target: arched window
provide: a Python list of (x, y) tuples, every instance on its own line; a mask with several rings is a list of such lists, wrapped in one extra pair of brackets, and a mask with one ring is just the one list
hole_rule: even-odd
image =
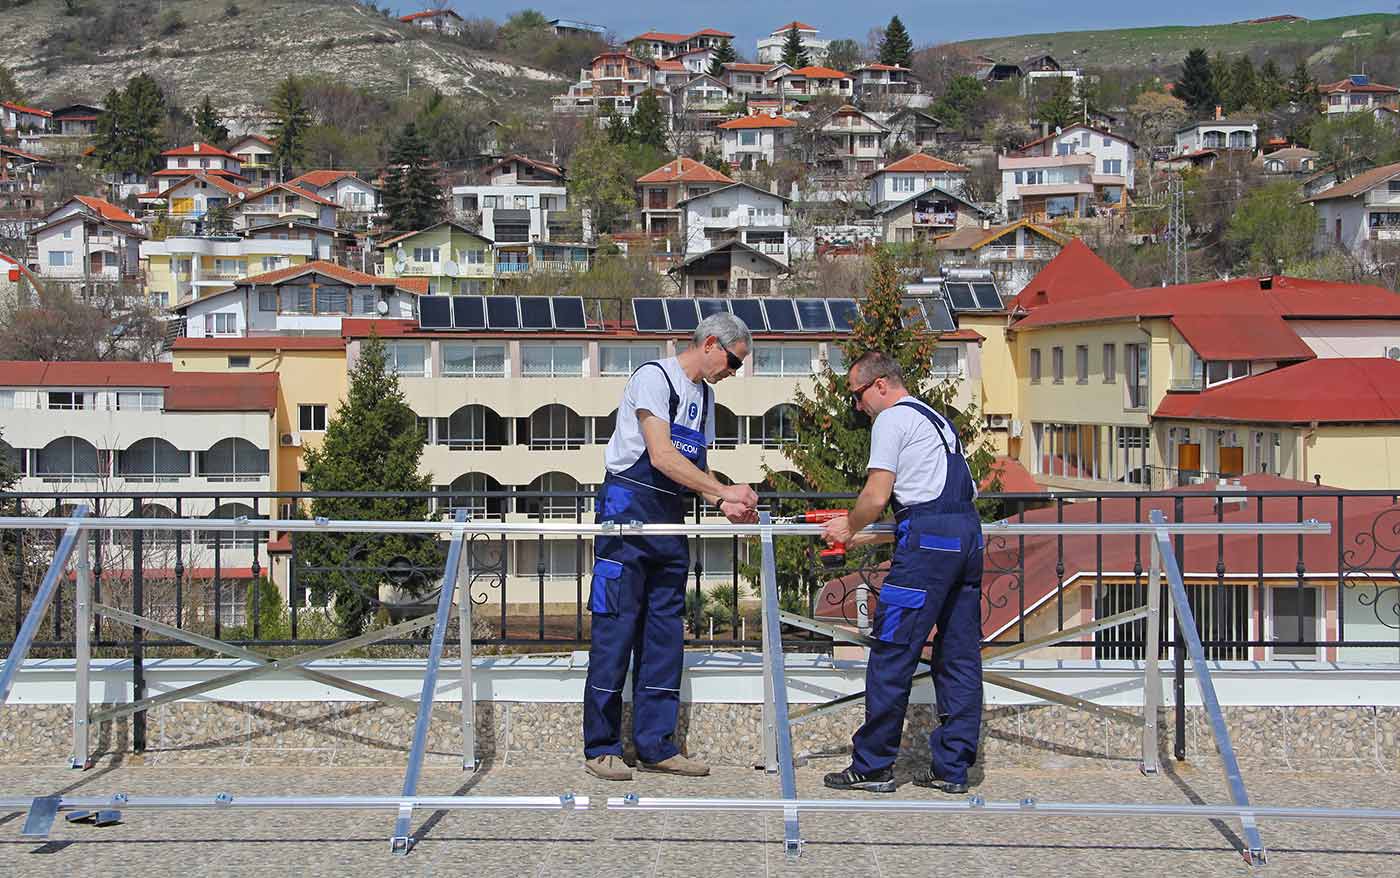
[(119, 451), (117, 457), (117, 471), (121, 477), (130, 481), (170, 481), (190, 475), (190, 464), (189, 453), (179, 449), (164, 439), (152, 437), (138, 440), (125, 449)]
[(551, 404), (539, 408), (529, 417), (527, 425), (528, 431), (526, 442), (531, 450), (560, 450), (580, 448), (586, 441), (586, 420), (566, 405)]
[(616, 430), (616, 425), (618, 410), (614, 409), (607, 417), (594, 419), (594, 444), (607, 444)]
[(1227, 145), (1224, 132), (1218, 131), (1208, 131), (1203, 134), (1202, 142), (1203, 148), (1223, 148)]
[(1229, 134), (1229, 147), (1233, 149), (1248, 149), (1252, 147), (1252, 137), (1250, 132), (1246, 131), (1234, 131)]
[(725, 406), (716, 403), (715, 410), (715, 422), (714, 427), (716, 448), (733, 448), (742, 443), (742, 426), (741, 419)]
[(25, 449), (17, 449), (0, 439), (0, 456), (18, 475), (24, 475), (28, 473), (28, 456)]
[(437, 418), (437, 428), (436, 443), (455, 449), (496, 450), (507, 444), (504, 420), (493, 410), (478, 403), (461, 407), (446, 418)]
[(57, 438), (38, 451), (35, 463), (35, 475), (42, 477), (45, 481), (71, 481), (97, 478), (100, 474), (98, 451), (95, 446), (83, 439), (72, 436)]
[(483, 497), (486, 492), (503, 492), (503, 487), (497, 480), (485, 473), (471, 472), (457, 477), (450, 485), (437, 487), (445, 496), (438, 501), (439, 512), (451, 514), (460, 508), (466, 508), (471, 519), (503, 519), (506, 509), (506, 497)]
[[(591, 498), (586, 495), (586, 487), (567, 474), (560, 472), (550, 472), (542, 475), (518, 490), (517, 512), (536, 518), (573, 518), (581, 510), (586, 513), (591, 509)], [(552, 492), (566, 492), (568, 496), (549, 497), (540, 495)]]
[(211, 481), (254, 481), (269, 474), (269, 451), (258, 448), (247, 440), (239, 438), (227, 438), (216, 443), (206, 451), (199, 452), (198, 471), (200, 476)]
[(798, 410), (790, 404), (784, 403), (770, 408), (763, 416), (750, 418), (750, 441), (759, 443), (764, 448), (775, 448), (797, 440), (797, 418)]
[[(265, 538), (267, 532), (250, 530), (228, 531), (211, 531), (196, 531), (196, 541), (205, 546), (212, 548), (216, 540), (223, 549), (233, 548), (247, 549), (254, 547), (260, 538)], [(252, 507), (244, 503), (231, 502), (222, 504), (213, 510), (207, 517), (211, 519), (233, 519), (243, 516), (252, 519), (264, 517), (256, 514)]]
[[(143, 547), (147, 549), (158, 546), (163, 547), (175, 545), (176, 532), (168, 529), (143, 529)], [(138, 510), (131, 511), (124, 517), (131, 518), (177, 518), (176, 512), (168, 506), (158, 503), (146, 503)], [(132, 545), (133, 530), (121, 530), (115, 532), (113, 536), (114, 541), (123, 545)], [(174, 566), (162, 564), (146, 566)], [(188, 538), (183, 543), (189, 545)]]

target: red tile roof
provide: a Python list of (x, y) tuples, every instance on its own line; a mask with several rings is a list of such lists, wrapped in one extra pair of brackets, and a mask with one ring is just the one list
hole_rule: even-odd
[(481, 172), (483, 177), (489, 176), (494, 171), (512, 162), (522, 162), (536, 169), (561, 178), (565, 176), (561, 166), (517, 154), (512, 154), (506, 156)]
[(815, 31), (818, 29), (810, 25), (795, 20), (773, 31), (769, 36), (774, 36), (782, 34), (790, 30), (795, 27), (800, 31), (804, 30)]
[(969, 168), (923, 153), (914, 153), (866, 175), (868, 179), (882, 173), (891, 172), (903, 173), (908, 172), (933, 172), (964, 173), (969, 172)]
[(110, 221), (137, 224), (140, 220), (118, 207), (100, 198), (79, 195), (74, 198), (97, 213), (102, 218)]
[(663, 42), (674, 43), (683, 42), (687, 37), (687, 35), (672, 33), (648, 31), (625, 42), (629, 43), (640, 40), (649, 40)]
[(261, 190), (247, 195), (245, 200), (252, 201), (275, 190), (282, 190), (300, 197), (304, 197), (313, 202), (326, 206), (337, 206), (335, 201), (329, 199), (290, 183), (276, 183)]
[(808, 66), (793, 70), (787, 75), (792, 76), (800, 76), (808, 78), (823, 79), (831, 79), (850, 78), (849, 74), (832, 68), (821, 66)]
[(413, 279), (399, 278), (390, 278), (367, 274), (325, 260), (315, 260), (301, 264), (290, 266), (236, 280), (236, 285), (277, 284), (311, 272), (319, 273), (351, 285), (406, 286), (403, 282)]
[(1354, 83), (1349, 79), (1344, 79), (1333, 83), (1318, 85), (1318, 94), (1325, 94), (1343, 92), (1372, 93), (1392, 94), (1400, 93), (1400, 88), (1373, 82), (1362, 85)]
[(679, 157), (638, 178), (636, 183), (705, 182), (712, 182), (729, 184), (734, 182), (731, 178), (693, 159), (685, 157)]
[(207, 156), (224, 157), (237, 160), (237, 157), (219, 148), (206, 143), (199, 142), (185, 146), (178, 147), (163, 151), (161, 156), (198, 156), (203, 157)]
[(1315, 355), (1313, 351), (1282, 318), (1266, 317), (1249, 319), (1247, 332), (1241, 332), (1239, 319), (1213, 314), (1182, 314), (1171, 317), (1172, 324), (1202, 360), (1222, 360), (1239, 359), (1287, 361), (1312, 359)]
[(728, 38), (733, 38), (734, 34), (711, 28), (704, 28), (690, 35), (691, 37), (700, 36), (712, 36)]
[(722, 65), (726, 70), (740, 72), (756, 72), (760, 73), (765, 72), (771, 69), (773, 65), (738, 62), (729, 62)]
[(997, 456), (988, 472), (979, 485), (980, 491), (991, 491), (993, 480), (1000, 479), (1000, 485), (998, 489), (999, 493), (1038, 493), (1044, 490), (1034, 479), (1026, 468), (1017, 459), (1005, 456)]
[(1400, 361), (1378, 358), (1326, 358), (1307, 361), (1213, 387), (1197, 393), (1167, 393), (1153, 417), (1262, 423), (1333, 423), (1400, 422)]
[(786, 118), (771, 116), (764, 114), (755, 114), (726, 122), (715, 127), (726, 130), (794, 127), (796, 123)]
[(1340, 183), (1309, 198), (1303, 200), (1313, 202), (1360, 195), (1388, 180), (1400, 175), (1400, 161), (1363, 171)]
[(14, 147), (5, 145), (0, 145), (0, 154), (16, 156), (28, 161), (50, 165), (56, 164), (52, 160), (40, 155), (24, 151)]
[(229, 373), (225, 372), (176, 372), (170, 363), (119, 361), (48, 362), (44, 361), (0, 361), (0, 372), (7, 387), (67, 387), (164, 388), (166, 411), (272, 411), (276, 409), (278, 375), (274, 372)]
[(449, 9), (432, 9), (408, 14), (400, 17), (399, 21), (408, 23), (415, 21), (445, 15), (450, 15), (461, 20), (462, 16), (453, 10)]
[(35, 115), (43, 117), (51, 117), (51, 112), (49, 111), (24, 105), (11, 101), (2, 101), (0, 105), (17, 112)]
[(1077, 129), (1095, 132), (1103, 136), (1111, 137), (1125, 142), (1136, 148), (1138, 144), (1124, 136), (1102, 128), (1082, 123), (1074, 123), (1063, 128), (1059, 132), (1048, 134), (1024, 144), (1017, 149), (1023, 151)]
[(324, 336), (277, 336), (268, 336), (193, 338), (181, 338), (174, 340), (173, 350), (226, 350), (235, 351), (306, 350), (316, 351), (325, 350), (343, 350), (345, 346), (344, 340), (338, 337)]
[(288, 185), (299, 186), (308, 186), (318, 189), (332, 184), (347, 177), (359, 177), (354, 170), (341, 170), (321, 169), (306, 172), (288, 181)]
[(898, 65), (889, 65), (878, 63), (867, 63), (859, 66), (855, 68), (856, 71), (863, 70), (898, 71), (908, 71), (912, 68), (903, 67)]
[(655, 66), (658, 71), (664, 70), (671, 71), (683, 71), (687, 70), (683, 62), (673, 59), (662, 59), (654, 62)]
[(219, 175), (201, 171), (192, 173), (173, 184), (162, 192), (154, 193), (143, 193), (156, 198), (168, 198), (170, 193), (191, 180), (198, 179), (202, 180), (229, 194), (241, 197), (246, 197), (250, 194), (248, 190), (233, 183)]
[(1011, 310), (1019, 307), (1029, 310), (1041, 306), (1101, 295), (1117, 290), (1128, 290), (1132, 285), (1096, 254), (1080, 239), (1074, 238), (1046, 265), (1038, 272), (1012, 301)]

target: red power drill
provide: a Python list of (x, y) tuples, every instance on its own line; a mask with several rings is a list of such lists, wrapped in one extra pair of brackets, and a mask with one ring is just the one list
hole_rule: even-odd
[[(842, 509), (818, 509), (779, 519), (780, 523), (824, 524), (834, 519), (848, 515), (850, 510)], [(844, 566), (846, 558), (846, 548), (844, 543), (837, 543), (824, 548), (819, 551), (819, 557), (824, 567), (832, 568)]]

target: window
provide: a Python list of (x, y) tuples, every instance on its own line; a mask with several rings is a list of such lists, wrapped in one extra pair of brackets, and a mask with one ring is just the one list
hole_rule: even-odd
[(838, 343), (834, 342), (829, 342), (826, 347), (828, 368), (834, 373), (840, 375), (844, 375), (848, 370), (845, 353)]
[(531, 450), (554, 450), (577, 449), (587, 443), (587, 422), (571, 408), (564, 405), (552, 404), (541, 407), (531, 414), (527, 421), (528, 437), (526, 443)]
[(1091, 145), (1091, 134), (1087, 131), (1081, 133), (1081, 142), (1082, 147), (1087, 148)]
[(961, 373), (959, 362), (959, 351), (955, 348), (936, 348), (933, 357), (932, 375), (939, 378), (949, 378), (958, 377)]
[(1053, 382), (1057, 384), (1063, 383), (1064, 379), (1064, 354), (1063, 347), (1055, 345), (1052, 349), (1052, 370)]
[(753, 349), (753, 374), (760, 376), (782, 376), (789, 377), (812, 375), (813, 346), (804, 344), (754, 343)]
[(1127, 381), (1126, 387), (1127, 407), (1133, 409), (1145, 408), (1147, 404), (1148, 382), (1148, 353), (1146, 344), (1125, 344)]
[(473, 265), (481, 265), (485, 263), (485, 255), (486, 251), (481, 249), (470, 249), (462, 252), (465, 257), (464, 264)]
[[(1368, 222), (1370, 229), (1391, 228), (1400, 229), (1400, 212), (1373, 212), (1369, 214)], [(1392, 189), (1391, 193), (1400, 193), (1400, 190)], [(1400, 181), (1391, 181), (1392, 185)]]
[(1078, 345), (1076, 348), (1076, 379), (1078, 384), (1087, 384), (1088, 380), (1089, 364), (1088, 345)]
[(276, 312), (278, 308), (277, 293), (275, 290), (264, 290), (259, 292), (258, 305), (260, 312)]
[(419, 247), (413, 248), (413, 261), (423, 263), (439, 263), (439, 258), (440, 248), (436, 247), (429, 248)]
[[(1284, 586), (1269, 589), (1272, 602), (1270, 621), (1273, 641), (1308, 643), (1318, 639), (1317, 589), (1313, 587)], [(1319, 648), (1311, 645), (1277, 645), (1272, 648), (1273, 657), (1278, 659), (1299, 660), (1316, 660), (1319, 656)]]
[(379, 300), (378, 294), (372, 290), (368, 291), (358, 290), (353, 293), (354, 314), (359, 315), (371, 315), (377, 313), (377, 304)]
[(1387, 191), (1392, 194), (1400, 194), (1400, 179), (1393, 179), (1388, 181), (1387, 186)]
[(505, 347), (501, 345), (444, 342), (442, 345), (443, 375), (450, 377), (505, 377)]
[[(547, 579), (573, 579), (579, 572), (579, 556), (584, 554), (573, 539), (513, 540), (516, 557), (514, 571), (517, 575), (538, 577), (542, 576)], [(565, 498), (549, 498), (544, 502), (558, 504)], [(570, 499), (568, 514), (572, 514), (574, 503)], [(591, 566), (592, 557), (589, 553), (584, 561)]]
[(1104, 383), (1113, 383), (1116, 379), (1116, 344), (1109, 343), (1103, 345), (1103, 360), (1102, 365), (1103, 379)]
[(1206, 364), (1206, 379), (1205, 383), (1207, 387), (1248, 376), (1250, 372), (1250, 361), (1238, 360), (1236, 361), (1211, 361)]
[(710, 210), (710, 218), (722, 220), (728, 218), (729, 214), (728, 208), (719, 206), (712, 206)]
[(326, 427), (327, 404), (299, 404), (298, 408), (299, 414), (299, 430), (313, 432), (325, 431)]
[(286, 285), (281, 288), (280, 294), (281, 312), (295, 314), (313, 314), (313, 293), (310, 285)]
[(582, 345), (557, 344), (521, 344), (522, 375), (526, 377), (580, 377), (584, 375), (584, 349)]
[(1109, 175), (1122, 175), (1122, 159), (1105, 159), (1102, 161), (1103, 173)]
[(63, 437), (54, 440), (38, 451), (35, 460), (35, 474), (47, 481), (69, 481), (94, 478), (100, 475), (100, 455), (95, 446), (85, 440), (75, 437)]
[(434, 444), (443, 445), (456, 449), (498, 449), (504, 446), (508, 440), (505, 422), (496, 412), (482, 405), (465, 405), (446, 418), (435, 418), (435, 434), (432, 438)]
[(1030, 361), (1029, 365), (1030, 377), (1031, 384), (1038, 384), (1041, 379), (1042, 368), (1041, 359), (1041, 351), (1037, 347), (1030, 350)]
[(14, 390), (0, 390), (0, 409), (4, 409), (11, 410), (16, 408), (16, 399)]
[(117, 391), (117, 409), (125, 411), (161, 411), (163, 406), (163, 391), (157, 390), (142, 390), (138, 391)]
[(72, 240), (74, 235), (74, 227), (71, 225), (63, 229), (62, 238), (66, 240)]
[(251, 359), (249, 355), (237, 355), (227, 357), (227, 367), (231, 369), (236, 368), (245, 369), (251, 367)]
[(741, 146), (757, 146), (758, 138), (757, 132), (749, 131), (739, 131), (739, 141)]
[(73, 251), (50, 251), (48, 255), (48, 265), (51, 267), (67, 267), (73, 265)]
[(860, 135), (858, 145), (860, 149), (874, 149), (876, 146), (876, 137), (873, 135)]
[(900, 193), (912, 193), (914, 190), (914, 177), (905, 175), (896, 175), (891, 178), (891, 188), (893, 192)]
[(781, 404), (768, 410), (763, 416), (750, 418), (750, 440), (766, 448), (774, 448), (797, 440), (797, 409), (789, 404)]
[(286, 257), (266, 256), (261, 258), (261, 270), (264, 272), (269, 272), (286, 266)]
[(236, 335), (238, 330), (237, 325), (237, 314), (232, 312), (217, 312), (205, 314), (205, 336), (224, 335)]
[(599, 348), (600, 374), (606, 376), (628, 376), (643, 364), (649, 361), (659, 359), (661, 355), (660, 345), (650, 344), (601, 344)]
[(123, 478), (134, 481), (171, 481), (190, 474), (190, 453), (178, 449), (166, 440), (157, 438), (147, 438), (135, 442), (128, 448), (119, 452), (117, 458), (118, 474)]
[(390, 342), (385, 345), (389, 367), (401, 376), (412, 377), (427, 377), (426, 358), (426, 347), (423, 343), (403, 342)]
[(51, 410), (73, 410), (93, 408), (92, 396), (83, 392), (73, 391), (49, 391), (47, 395), (47, 408)]

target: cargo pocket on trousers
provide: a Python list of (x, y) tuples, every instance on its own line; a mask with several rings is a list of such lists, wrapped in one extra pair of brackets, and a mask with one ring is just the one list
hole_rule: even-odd
[(607, 614), (616, 614), (619, 609), (619, 589), (623, 566), (620, 562), (595, 557), (589, 604), (590, 611), (594, 613)]
[(912, 639), (911, 630), (927, 597), (927, 591), (885, 583), (879, 591), (874, 629), (878, 639), (889, 643), (906, 644)]
[(634, 495), (633, 491), (616, 484), (607, 484), (604, 488), (601, 515), (606, 520), (625, 514), (631, 506)]

